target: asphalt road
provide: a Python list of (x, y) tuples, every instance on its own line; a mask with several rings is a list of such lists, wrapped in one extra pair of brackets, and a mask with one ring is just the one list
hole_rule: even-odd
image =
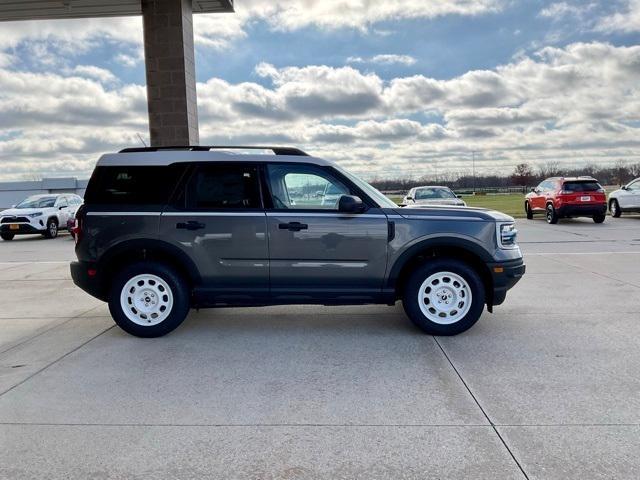
[(640, 463), (640, 217), (609, 219), (601, 226), (580, 218), (549, 227), (543, 220), (517, 222), (528, 273), (493, 315), (486, 313), (472, 330), (452, 338), (436, 338), (419, 333), (405, 318), (401, 306), (339, 307), (302, 306), (194, 311), (183, 326), (165, 338), (144, 340), (126, 335), (111, 323), (106, 307), (71, 285), (66, 262), (73, 258), (73, 242), (67, 235), (54, 240), (24, 237), (0, 245), (0, 478), (364, 478), (525, 478), (534, 479), (637, 478)]

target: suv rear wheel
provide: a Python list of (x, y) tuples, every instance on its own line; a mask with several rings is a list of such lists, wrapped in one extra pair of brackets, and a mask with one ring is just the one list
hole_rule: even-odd
[(0, 236), (3, 240), (8, 241), (12, 240), (14, 238), (14, 234), (8, 233), (1, 233)]
[(184, 279), (169, 267), (161, 263), (153, 262), (139, 262), (125, 268), (115, 276), (109, 298), (109, 309), (114, 320), (122, 329), (131, 334), (140, 337), (159, 337), (171, 332), (183, 322), (189, 312), (189, 293)]
[(553, 205), (549, 203), (546, 207), (546, 217), (547, 223), (552, 224), (557, 224), (557, 223), (559, 219), (558, 215)]
[(404, 291), (403, 304), (405, 311), (413, 323), (427, 333), (434, 335), (455, 335), (465, 331), (475, 324), (484, 310), (485, 290), (482, 280), (476, 271), (466, 263), (452, 259), (435, 259), (417, 268), (409, 277)]

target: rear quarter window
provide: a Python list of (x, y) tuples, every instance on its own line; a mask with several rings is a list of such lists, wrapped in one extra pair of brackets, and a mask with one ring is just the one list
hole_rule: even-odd
[(85, 195), (85, 203), (96, 204), (123, 205), (166, 204), (179, 181), (186, 166), (178, 164), (168, 166), (100, 166), (96, 168), (88, 185)]

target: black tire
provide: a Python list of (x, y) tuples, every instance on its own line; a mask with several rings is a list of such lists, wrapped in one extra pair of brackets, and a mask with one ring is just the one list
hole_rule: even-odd
[(594, 223), (599, 224), (604, 222), (606, 217), (606, 214), (601, 214), (599, 215), (595, 215), (592, 217), (594, 222)]
[(553, 205), (551, 204), (547, 204), (546, 209), (546, 217), (547, 223), (552, 224), (557, 224), (557, 223), (559, 219), (558, 215)]
[(14, 239), (15, 234), (9, 233), (0, 233), (0, 238), (1, 238), (6, 241), (10, 241)]
[(47, 221), (46, 227), (46, 231), (43, 234), (44, 237), (50, 239), (56, 238), (58, 234), (59, 228), (58, 221), (54, 218), (52, 218)]
[(533, 211), (531, 210), (530, 205), (528, 201), (526, 201), (525, 204), (525, 208), (526, 218), (530, 220), (531, 219), (533, 219)]
[(612, 199), (609, 204), (609, 209), (611, 213), (611, 216), (615, 218), (619, 218), (621, 216), (622, 212), (618, 203), (617, 199)]
[[(418, 267), (410, 274), (405, 286), (403, 296), (403, 306), (406, 313), (413, 323), (426, 333), (431, 335), (448, 336), (459, 334), (467, 330), (477, 322), (483, 312), (485, 303), (485, 288), (481, 278), (474, 268), (462, 261), (448, 258), (440, 258), (428, 262)], [(458, 275), (466, 282), (471, 294), (471, 304), (467, 313), (460, 319), (454, 323), (448, 324), (443, 324), (432, 321), (422, 311), (420, 302), (426, 302), (422, 297), (421, 289), (425, 281), (431, 276), (440, 272), (448, 272)]]
[[(129, 265), (116, 274), (113, 279), (108, 303), (110, 312), (117, 325), (129, 334), (139, 337), (148, 338), (160, 337), (169, 333), (178, 327), (185, 320), (190, 308), (189, 288), (186, 280), (173, 269), (163, 263), (148, 261), (143, 261)], [(159, 323), (152, 325), (142, 325), (132, 321), (122, 308), (121, 295), (127, 282), (137, 276), (146, 274), (157, 276), (169, 287), (173, 300), (168, 316)]]

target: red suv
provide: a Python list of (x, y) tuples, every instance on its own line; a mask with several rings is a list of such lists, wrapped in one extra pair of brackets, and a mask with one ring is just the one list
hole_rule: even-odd
[(605, 219), (607, 208), (605, 191), (595, 178), (589, 177), (556, 177), (547, 179), (534, 188), (531, 193), (526, 195), (525, 208), (527, 219), (532, 219), (535, 213), (545, 213), (547, 222), (551, 224), (557, 223), (560, 218), (585, 217), (591, 217), (595, 223), (602, 223)]

